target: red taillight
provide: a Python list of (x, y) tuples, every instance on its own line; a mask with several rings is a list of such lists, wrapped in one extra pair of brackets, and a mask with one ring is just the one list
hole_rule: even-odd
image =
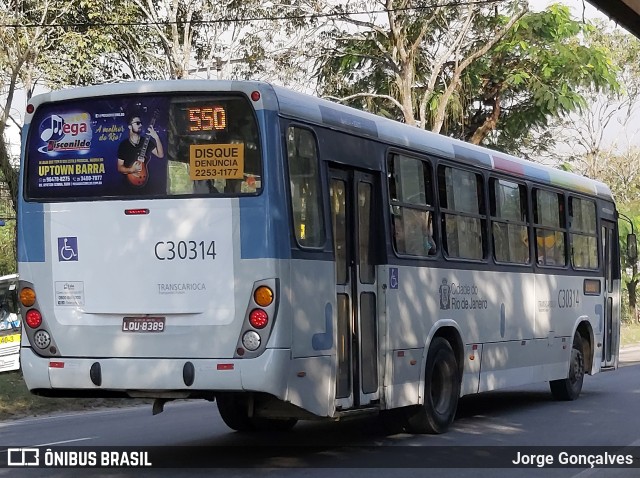
[(146, 215), (150, 213), (149, 209), (143, 208), (139, 209), (125, 209), (125, 215)]
[(35, 109), (35, 108), (33, 104), (29, 104), (26, 106), (26, 110), (28, 114), (30, 114), (34, 113)]
[(269, 321), (268, 314), (264, 310), (260, 309), (254, 309), (250, 314), (249, 318), (249, 322), (254, 328), (259, 329), (265, 328)]
[(30, 309), (26, 314), (25, 320), (28, 326), (35, 329), (39, 327), (42, 323), (42, 318), (41, 314), (38, 310), (34, 309)]
[(261, 96), (259, 91), (253, 91), (251, 94), (251, 99), (255, 102), (259, 101), (261, 97)]

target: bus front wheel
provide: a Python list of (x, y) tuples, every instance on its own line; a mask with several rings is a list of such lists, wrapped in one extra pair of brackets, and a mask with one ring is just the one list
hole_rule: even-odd
[(577, 399), (581, 392), (585, 372), (583, 340), (577, 331), (573, 339), (573, 341), (570, 358), (568, 376), (564, 379), (550, 381), (550, 389), (553, 396), (556, 400), (569, 401)]
[(448, 341), (440, 337), (435, 337), (432, 342), (427, 357), (425, 373), (424, 403), (417, 407), (413, 407), (407, 418), (407, 430), (412, 433), (419, 433), (440, 434), (445, 432), (454, 420), (460, 393), (460, 380), (457, 360), (452, 348)]

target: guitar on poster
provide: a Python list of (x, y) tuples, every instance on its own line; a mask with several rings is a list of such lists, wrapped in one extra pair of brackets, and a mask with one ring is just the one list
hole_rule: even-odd
[(146, 185), (149, 176), (148, 167), (148, 162), (152, 154), (159, 159), (164, 158), (164, 150), (157, 132), (154, 127), (159, 112), (156, 110), (153, 115), (147, 128), (146, 133), (144, 133), (144, 126), (141, 114), (133, 113), (127, 117), (128, 137), (120, 143), (118, 150), (118, 171), (126, 176), (129, 183), (137, 188)]

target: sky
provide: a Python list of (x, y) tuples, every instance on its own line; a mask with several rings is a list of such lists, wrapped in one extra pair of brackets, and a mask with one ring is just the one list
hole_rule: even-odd
[[(640, 134), (637, 125), (640, 121), (640, 108), (628, 123), (624, 126), (618, 121), (611, 121), (605, 132), (604, 139), (604, 146), (609, 147), (621, 153), (625, 151), (629, 146), (640, 146)], [(614, 21), (610, 19), (586, 0), (529, 0), (529, 5), (532, 10), (541, 10), (554, 3), (560, 3), (570, 7), (575, 18), (596, 19), (609, 20), (612, 25), (616, 25)]]
[(572, 10), (575, 17), (580, 19), (584, 13), (585, 18), (599, 18), (606, 19), (608, 18), (586, 0), (530, 0), (529, 3), (531, 9), (537, 11), (545, 9), (549, 5), (559, 3), (569, 6)]

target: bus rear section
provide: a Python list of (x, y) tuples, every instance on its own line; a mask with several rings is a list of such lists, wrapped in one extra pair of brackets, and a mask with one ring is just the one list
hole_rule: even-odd
[(18, 214), (19, 301), (25, 325), (20, 362), (30, 391), (47, 396), (155, 397), (154, 412), (161, 412), (163, 401), (178, 398), (216, 399), (223, 421), (233, 429), (290, 428), (298, 418), (339, 418), (382, 412), (394, 427), (421, 433), (443, 433), (453, 421), (459, 396), (547, 380), (556, 397), (574, 400), (581, 391), (583, 374), (617, 366), (620, 273), (615, 208), (608, 188), (599, 183), (459, 142), (318, 99), (257, 83), (188, 81), (108, 85), (39, 96), (27, 113)]
[(270, 249), (270, 236), (279, 232), (268, 219), (273, 214), (264, 185), (263, 148), (258, 117), (265, 114), (259, 93), (231, 91), (232, 83), (218, 84), (229, 91), (209, 92), (200, 84), (200, 90), (171, 92), (168, 81), (154, 93), (141, 93), (145, 84), (85, 89), (37, 97), (27, 118), (19, 208), (19, 246), (20, 300), (27, 339), (20, 350), (25, 380), (31, 392), (48, 396), (108, 396), (168, 398), (214, 398), (213, 391), (249, 389), (281, 396), (285, 379), (278, 374), (290, 357), (277, 326), (281, 296), (278, 263)]

